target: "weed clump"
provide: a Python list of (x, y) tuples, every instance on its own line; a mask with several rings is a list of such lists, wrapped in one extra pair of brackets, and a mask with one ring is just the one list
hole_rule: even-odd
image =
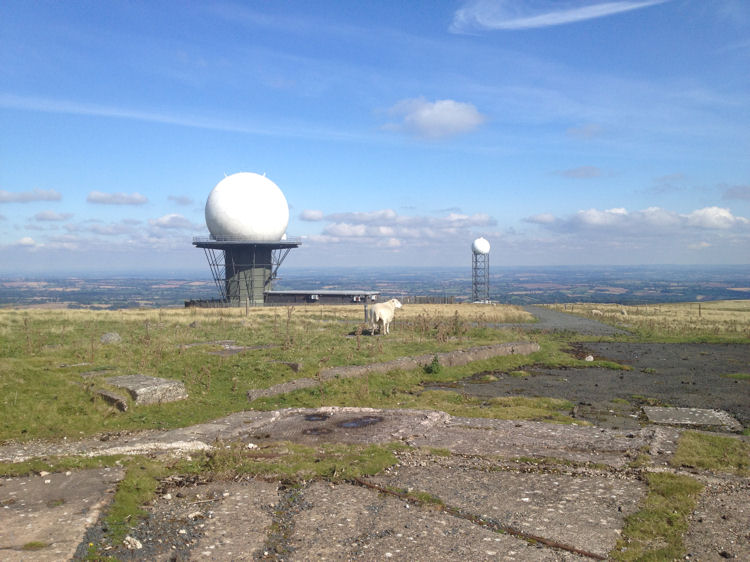
[(670, 462), (674, 466), (679, 467), (683, 466), (707, 470), (716, 470), (724, 472), (731, 472), (745, 475), (750, 474), (750, 445), (736, 438), (701, 433), (693, 431), (686, 431), (681, 435), (677, 449)]
[(622, 537), (618, 542), (614, 551), (609, 554), (611, 559), (622, 561), (649, 560), (675, 560), (682, 559), (685, 553), (682, 537), (688, 527), (688, 517), (694, 508), (697, 498), (703, 487), (700, 483), (690, 477), (665, 473), (654, 473), (647, 476), (649, 490), (641, 509), (627, 518)]
[(434, 355), (432, 360), (428, 365), (427, 363), (423, 368), (426, 374), (438, 374), (441, 370), (442, 367), (440, 363), (437, 355)]

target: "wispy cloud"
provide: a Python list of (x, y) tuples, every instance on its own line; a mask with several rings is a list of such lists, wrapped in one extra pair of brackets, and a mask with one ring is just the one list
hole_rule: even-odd
[(373, 140), (370, 136), (353, 134), (349, 131), (341, 131), (312, 127), (272, 125), (267, 127), (260, 125), (243, 123), (239, 118), (225, 119), (175, 114), (157, 111), (150, 111), (92, 103), (28, 96), (21, 96), (0, 92), (0, 108), (51, 113), (92, 116), (139, 121), (193, 128), (284, 138), (301, 138), (354, 141), (359, 140)]
[(596, 1), (580, 2), (533, 0), (522, 2), (511, 0), (471, 0), (455, 12), (449, 31), (456, 33), (467, 33), (477, 30), (518, 30), (540, 28), (567, 24), (614, 15), (663, 3), (670, 0), (649, 0), (635, 1), (631, 0), (611, 1)]
[(726, 187), (723, 194), (723, 198), (727, 199), (750, 200), (750, 184), (748, 185), (738, 185), (734, 186)]
[(486, 119), (473, 104), (448, 99), (431, 102), (422, 97), (402, 100), (389, 109), (389, 113), (399, 121), (386, 124), (384, 128), (388, 130), (402, 131), (418, 137), (429, 139), (437, 139), (449, 137), (469, 132), (479, 127)]
[(189, 230), (198, 230), (202, 229), (202, 225), (198, 225), (193, 223), (185, 217), (179, 214), (168, 214), (156, 219), (149, 220), (150, 225), (160, 229)]
[(593, 123), (587, 124), (575, 127), (571, 127), (566, 130), (566, 135), (572, 138), (581, 139), (592, 139), (600, 136), (603, 134), (604, 130), (601, 125)]
[(303, 210), (299, 217), (303, 221), (311, 222), (315, 222), (323, 220), (324, 214), (322, 211), (309, 209), (310, 210)]
[(181, 206), (186, 206), (190, 205), (194, 202), (192, 198), (185, 196), (179, 196), (169, 195), (167, 199)]
[(73, 216), (72, 213), (58, 213), (50, 210), (40, 212), (34, 215), (34, 220), (42, 222), (55, 222), (64, 221), (69, 219)]
[(574, 179), (588, 179), (604, 176), (603, 172), (600, 168), (593, 166), (582, 166), (577, 168), (555, 171), (554, 173), (563, 177)]
[(0, 203), (23, 203), (39, 201), (58, 201), (62, 199), (62, 197), (60, 193), (53, 189), (44, 190), (42, 189), (36, 188), (31, 191), (21, 192), (11, 192), (3, 190), (0, 190)]
[(131, 194), (121, 193), (106, 193), (98, 191), (91, 191), (86, 198), (87, 202), (96, 204), (117, 205), (142, 205), (148, 202), (148, 198), (136, 192)]

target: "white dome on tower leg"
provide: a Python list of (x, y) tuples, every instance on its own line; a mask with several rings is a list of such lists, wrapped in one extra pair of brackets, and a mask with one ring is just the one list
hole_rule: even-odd
[(225, 177), (213, 189), (208, 197), (205, 208), (205, 221), (212, 238), (219, 240), (224, 239), (240, 239), (261, 242), (279, 241), (285, 235), (289, 220), (289, 210), (287, 201), (283, 193), (275, 183), (263, 175), (246, 172), (242, 172)]
[(481, 237), (476, 239), (475, 239), (472, 245), (472, 250), (474, 254), (488, 254), (490, 251), (490, 244), (485, 238)]

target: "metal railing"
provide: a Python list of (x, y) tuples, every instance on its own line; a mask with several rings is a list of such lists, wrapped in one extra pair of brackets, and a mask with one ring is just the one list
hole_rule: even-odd
[(299, 245), (302, 241), (302, 237), (290, 237), (279, 240), (259, 240), (247, 237), (235, 236), (208, 236), (194, 236), (192, 240), (195, 243), (204, 243), (219, 242), (257, 244), (295, 244)]

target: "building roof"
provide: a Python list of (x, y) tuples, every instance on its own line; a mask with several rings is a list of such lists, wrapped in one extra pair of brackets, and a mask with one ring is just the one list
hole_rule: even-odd
[(330, 296), (348, 296), (379, 295), (381, 291), (363, 290), (272, 290), (270, 291), (266, 291), (266, 294), (275, 295), (308, 295), (312, 294)]

